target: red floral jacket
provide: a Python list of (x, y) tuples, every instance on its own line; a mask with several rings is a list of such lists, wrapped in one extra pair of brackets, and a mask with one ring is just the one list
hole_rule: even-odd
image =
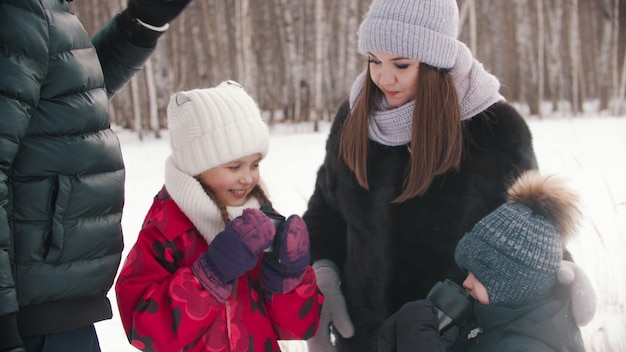
[(199, 255), (207, 250), (208, 244), (164, 189), (155, 199), (147, 215), (137, 240), (127, 256), (115, 286), (118, 305), (124, 329), (131, 344), (140, 350), (149, 351), (279, 351), (277, 340), (307, 339), (315, 335), (319, 322), (319, 314), (324, 298), (317, 288), (314, 272), (309, 265), (300, 286), (285, 294), (272, 294), (264, 291), (260, 279), (260, 262), (251, 270), (237, 280), (233, 294), (225, 303), (218, 303), (209, 291), (205, 291), (189, 269)]

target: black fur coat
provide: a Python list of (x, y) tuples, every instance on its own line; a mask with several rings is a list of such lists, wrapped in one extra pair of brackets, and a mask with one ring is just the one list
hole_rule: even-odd
[(435, 282), (448, 277), (459, 283), (466, 277), (455, 265), (453, 256), (456, 243), (480, 219), (505, 201), (507, 187), (513, 179), (525, 170), (537, 168), (530, 131), (524, 120), (514, 108), (504, 102), (496, 103), (479, 115), (464, 121), (464, 150), (460, 170), (448, 173), (436, 178), (426, 193), (399, 204), (390, 202), (399, 195), (409, 155), (406, 146), (396, 147), (384, 146), (373, 141), (369, 142), (368, 169), (369, 191), (359, 186), (354, 175), (338, 157), (339, 138), (349, 107), (347, 101), (340, 108), (334, 120), (326, 145), (326, 157), (318, 172), (315, 188), (303, 217), (309, 227), (312, 260), (329, 259), (338, 265), (350, 316), (355, 326), (355, 336), (349, 339), (338, 338), (337, 345), (339, 351), (376, 351), (378, 330), (383, 321), (406, 302), (424, 297)]

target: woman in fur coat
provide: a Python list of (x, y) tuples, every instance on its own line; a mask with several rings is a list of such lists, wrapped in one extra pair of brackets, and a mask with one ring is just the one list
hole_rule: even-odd
[(456, 39), (458, 27), (458, 9), (455, 0), (374, 0), (358, 31), (358, 50), (368, 58), (367, 68), (353, 83), (349, 100), (342, 105), (335, 117), (326, 145), (326, 157), (318, 172), (315, 188), (303, 217), (310, 232), (311, 253), (319, 287), (325, 296), (318, 333), (308, 341), (309, 351), (376, 351), (378, 331), (382, 323), (405, 303), (424, 297), (436, 281), (449, 277), (460, 284), (465, 275), (454, 263), (454, 250), (458, 241), (480, 219), (505, 202), (507, 186), (524, 171), (537, 168), (530, 131), (523, 118), (499, 93), (500, 84), (472, 55), (468, 48)]

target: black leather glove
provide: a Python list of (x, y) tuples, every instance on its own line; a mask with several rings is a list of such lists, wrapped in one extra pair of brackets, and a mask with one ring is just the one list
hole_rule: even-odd
[(161, 27), (168, 23), (178, 16), (188, 4), (192, 0), (129, 0), (127, 8), (131, 16), (147, 24), (157, 27)]

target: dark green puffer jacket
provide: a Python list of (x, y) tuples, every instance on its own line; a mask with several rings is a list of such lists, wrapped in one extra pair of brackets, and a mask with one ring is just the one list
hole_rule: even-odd
[(21, 343), (21, 337), (59, 332), (88, 325), (113, 316), (106, 294), (112, 285), (120, 261), (123, 244), (121, 224), (125, 174), (119, 141), (110, 127), (108, 101), (141, 67), (153, 50), (132, 45), (113, 20), (91, 40), (65, 0), (0, 0), (0, 350)]

